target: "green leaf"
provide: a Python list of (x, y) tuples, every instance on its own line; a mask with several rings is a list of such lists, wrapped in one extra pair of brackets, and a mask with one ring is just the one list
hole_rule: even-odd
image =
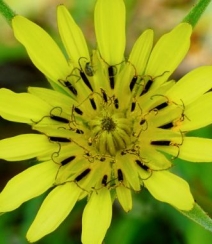
[(185, 211), (177, 210), (181, 213), (195, 222), (200, 225), (207, 230), (210, 230), (208, 231), (212, 232), (212, 220), (202, 208), (196, 203), (195, 204), (192, 210), (188, 211)]

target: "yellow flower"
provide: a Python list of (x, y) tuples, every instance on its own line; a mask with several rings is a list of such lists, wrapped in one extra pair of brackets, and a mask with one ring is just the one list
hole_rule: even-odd
[(97, 49), (90, 54), (83, 34), (63, 5), (58, 6), (57, 16), (59, 32), (68, 55), (68, 60), (53, 40), (43, 29), (21, 16), (15, 16), (12, 22), (15, 36), (25, 47), (33, 63), (48, 79), (54, 90), (30, 87), (27, 93), (18, 94), (6, 89), (0, 89), (0, 115), (6, 120), (30, 124), (36, 134), (25, 134), (0, 141), (0, 158), (10, 161), (18, 161), (36, 157), (39, 162), (10, 180), (0, 195), (0, 212), (7, 212), (18, 208), (22, 203), (51, 189), (39, 211), (27, 234), (27, 240), (34, 242), (56, 229), (71, 211), (78, 200), (87, 197), (88, 201), (83, 212), (82, 223), (82, 244), (101, 244), (111, 221), (114, 194), (125, 211), (130, 211), (132, 207), (131, 191), (139, 192), (144, 186), (157, 200), (168, 203), (178, 209), (188, 211), (192, 209), (194, 202), (187, 182), (169, 171), (174, 161), (164, 155), (171, 155), (173, 159), (178, 157), (193, 162), (212, 162), (212, 140), (185, 136), (186, 132), (206, 126), (212, 122), (212, 94), (206, 92), (212, 87), (212, 67), (200, 67), (190, 72), (177, 82), (169, 78), (186, 54), (190, 44), (191, 26), (186, 23), (180, 24), (161, 38), (153, 48), (153, 30), (146, 30), (135, 43), (128, 59), (124, 58), (125, 40), (125, 7), (122, 0), (98, 0), (95, 9), (95, 26), (97, 42)]

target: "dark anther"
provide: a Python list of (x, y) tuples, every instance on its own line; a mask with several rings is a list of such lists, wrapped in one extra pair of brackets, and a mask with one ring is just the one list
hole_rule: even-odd
[(121, 169), (118, 169), (117, 173), (118, 175), (118, 181), (122, 182), (123, 180), (123, 174)]
[(111, 89), (114, 89), (115, 84), (114, 73), (114, 68), (113, 70), (114, 67), (113, 66), (109, 66), (108, 69), (108, 74), (110, 82), (110, 85)]
[(166, 102), (162, 103), (154, 108), (155, 109), (160, 110), (168, 106), (168, 104), (169, 103)]
[(74, 110), (77, 114), (82, 115), (83, 113), (79, 108), (75, 107), (74, 106)]
[(141, 119), (140, 124), (141, 125), (142, 125), (147, 121), (145, 119)]
[(83, 81), (90, 90), (93, 91), (93, 89), (89, 81), (84, 72), (80, 71), (80, 75)]
[(117, 98), (115, 98), (114, 101), (114, 105), (117, 110), (119, 107), (119, 102)]
[(73, 85), (68, 81), (64, 81), (65, 86), (75, 95), (79, 94), (77, 92), (77, 91)]
[(130, 84), (130, 90), (132, 91), (136, 83), (138, 77), (136, 76), (134, 76), (131, 81)]
[(107, 97), (106, 93), (102, 88), (101, 91), (103, 98), (103, 99), (106, 104), (108, 100)]
[(76, 129), (75, 133), (76, 132), (78, 134), (84, 134), (84, 131), (79, 129)]
[(172, 141), (151, 141), (151, 145), (162, 146), (170, 146), (171, 142)]
[(49, 139), (50, 141), (55, 142), (71, 142), (71, 139), (64, 138), (60, 137), (56, 137), (50, 136)]
[(84, 177), (88, 175), (88, 173), (92, 170), (89, 168), (85, 170), (74, 179), (74, 181), (78, 182), (84, 178)]
[(135, 110), (136, 104), (135, 102), (132, 102), (131, 107), (131, 112), (133, 112)]
[(106, 186), (107, 184), (107, 180), (108, 176), (106, 175), (104, 175), (102, 179), (102, 183), (101, 181), (102, 185)]
[(61, 162), (62, 167), (63, 166), (74, 160), (76, 157), (75, 156), (71, 156), (67, 158), (62, 161)]
[(148, 92), (150, 88), (153, 83), (153, 80), (148, 80), (143, 90), (140, 95), (141, 96)]
[(58, 122), (65, 123), (69, 123), (69, 120), (65, 118), (59, 116), (51, 115), (50, 114), (50, 118), (53, 120), (54, 120)]
[(90, 102), (92, 106), (92, 107), (95, 111), (97, 107), (96, 108), (96, 104), (93, 98), (90, 98)]
[(165, 129), (171, 129), (173, 127), (173, 123), (171, 122), (169, 123), (168, 123), (164, 125), (158, 127), (158, 128)]
[(141, 168), (146, 171), (150, 170), (149, 169), (149, 167), (148, 167), (143, 163), (139, 160), (135, 160), (136, 164)]

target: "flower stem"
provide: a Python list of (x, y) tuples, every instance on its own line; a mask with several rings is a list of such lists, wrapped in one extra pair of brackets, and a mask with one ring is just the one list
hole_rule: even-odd
[(11, 24), (11, 22), (12, 18), (16, 15), (14, 11), (2, 0), (0, 0), (0, 13), (2, 14), (9, 24)]
[(209, 4), (211, 3), (211, 0), (198, 0), (200, 1), (196, 4), (194, 6), (188, 14), (182, 21), (182, 22), (186, 22), (191, 24), (193, 28), (194, 28), (200, 18), (206, 9)]

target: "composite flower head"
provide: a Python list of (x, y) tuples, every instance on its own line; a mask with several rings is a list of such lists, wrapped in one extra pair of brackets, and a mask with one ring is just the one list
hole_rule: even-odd
[(36, 157), (39, 162), (10, 180), (0, 195), (0, 212), (12, 211), (28, 200), (50, 190), (27, 234), (28, 241), (34, 242), (56, 229), (71, 211), (77, 201), (86, 197), (88, 201), (83, 212), (82, 223), (82, 242), (86, 244), (101, 243), (111, 222), (114, 194), (125, 211), (130, 211), (132, 207), (132, 191), (139, 192), (145, 187), (157, 200), (168, 203), (178, 209), (188, 211), (192, 209), (194, 201), (186, 181), (170, 172), (176, 157), (193, 162), (212, 162), (211, 140), (186, 136), (186, 132), (206, 126), (212, 122), (212, 94), (208, 92), (212, 85), (212, 67), (201, 67), (192, 71), (176, 82), (169, 77), (185, 56), (190, 44), (191, 26), (186, 23), (180, 24), (171, 31), (160, 38), (153, 48), (153, 30), (146, 30), (136, 41), (128, 58), (125, 57), (125, 7), (122, 0), (98, 0), (95, 7), (95, 27), (97, 42), (97, 49), (89, 52), (85, 39), (81, 31), (67, 10), (63, 5), (58, 6), (57, 13), (58, 27), (67, 55), (63, 54), (57, 45), (45, 31), (35, 24), (21, 16), (15, 16), (12, 23), (15, 36), (25, 47), (33, 63), (48, 79), (53, 89), (30, 87), (27, 93), (15, 93), (6, 89), (0, 89), (0, 115), (6, 120), (30, 124), (35, 133), (20, 135), (0, 141), (0, 158), (10, 161), (19, 161)]

